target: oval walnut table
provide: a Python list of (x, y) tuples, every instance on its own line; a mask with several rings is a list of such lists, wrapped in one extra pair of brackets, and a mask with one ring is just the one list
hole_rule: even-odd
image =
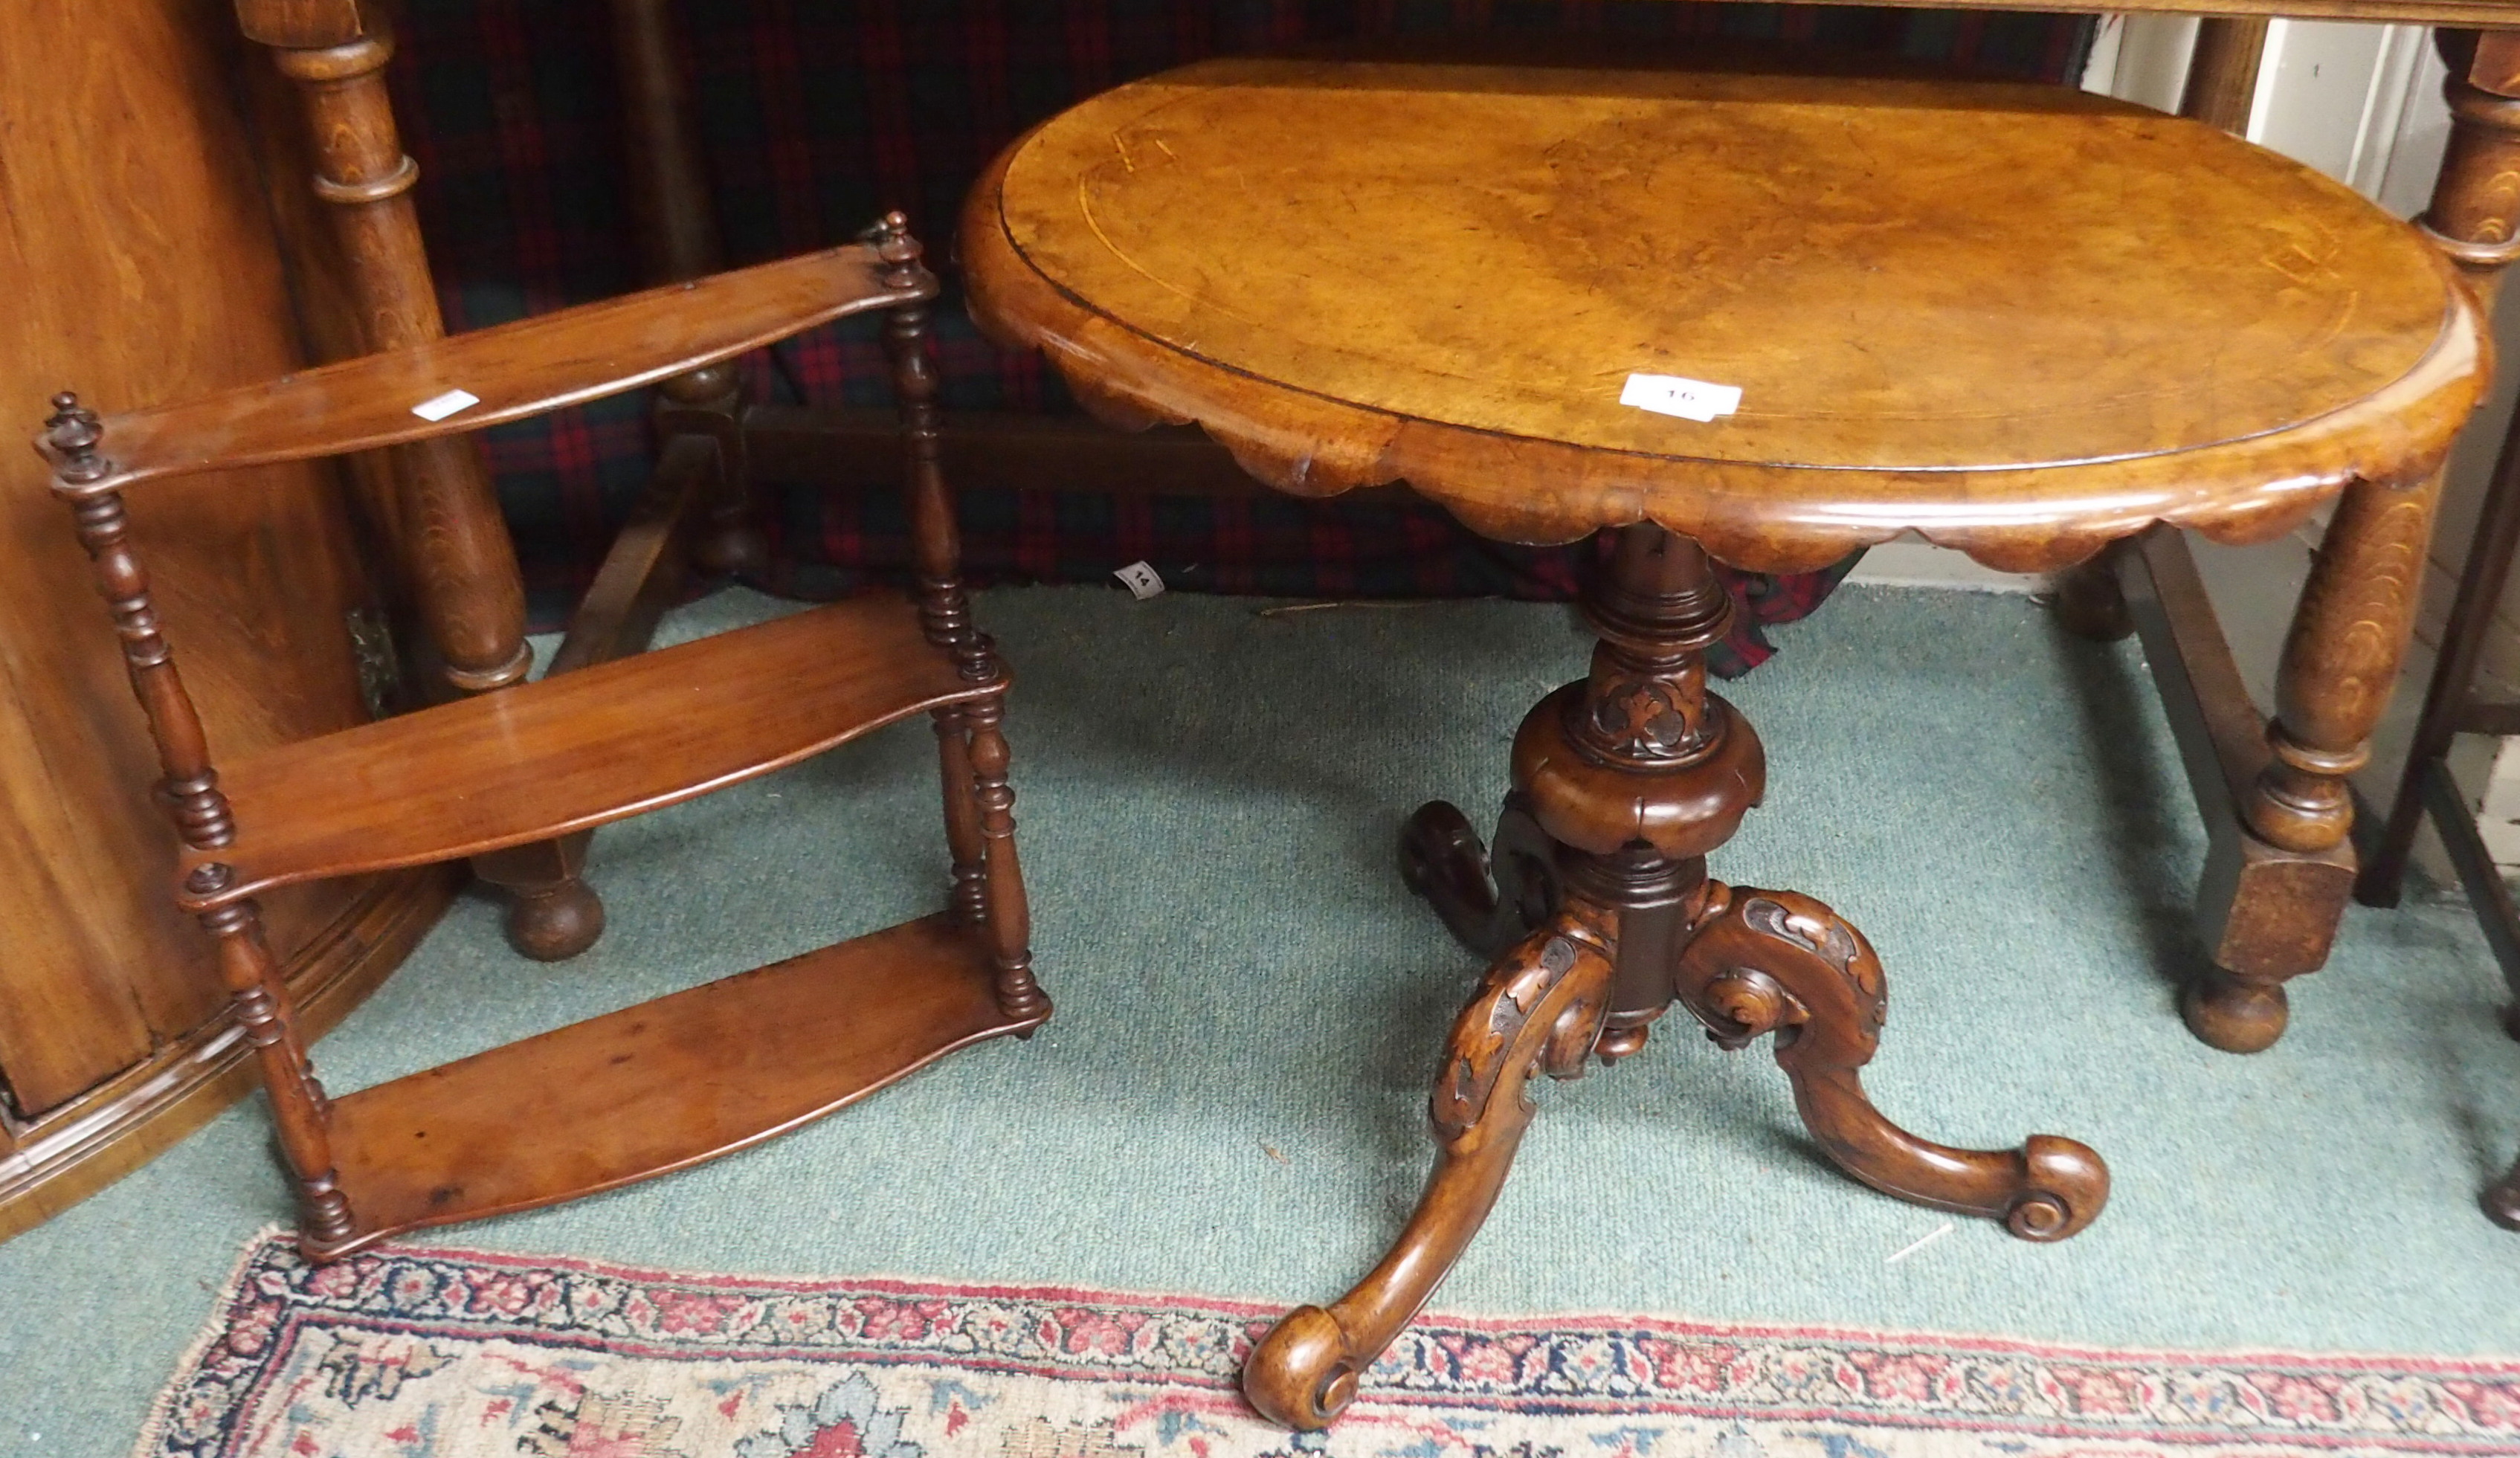
[[(2278, 844), (2344, 833), (2347, 788), (2403, 652), (2441, 455), (2477, 400), (2488, 365), (2475, 304), (2447, 262), (2417, 235), (2328, 180), (2208, 127), (2061, 89), (1935, 81), (1254, 61), (1190, 66), (1091, 100), (1016, 142), (975, 189), (961, 233), (972, 312), (994, 338), (1041, 348), (1094, 412), (1124, 427), (1195, 420), (1267, 483), (1308, 497), (1402, 480), (1490, 537), (1558, 543), (1616, 527), (1616, 551), (1586, 605), (1599, 640), (1588, 678), (1550, 694), (1521, 725), (1503, 819), (1486, 845), (1449, 804), (1420, 809), (1403, 836), (1406, 877), (1493, 967), (1450, 1034), (1430, 1106), (1440, 1153), (1423, 1197), (1388, 1257), (1341, 1301), (1291, 1312), (1253, 1352), (1244, 1388), (1263, 1412), (1301, 1428), (1328, 1422), (1488, 1214), (1532, 1111), (1526, 1082), (1632, 1054), (1674, 1000), (1730, 1048), (1768, 1034), (1821, 1146), (1857, 1178), (1908, 1201), (1994, 1218), (2033, 1241), (2072, 1236), (2100, 1213), (2109, 1178), (2092, 1149), (2052, 1135), (1995, 1153), (1943, 1148), (1890, 1124), (1859, 1084), (1885, 1018), (1884, 973), (1860, 932), (1809, 896), (1721, 885), (1705, 867), (1764, 790), (1763, 750), (1741, 713), (1706, 689), (1702, 655), (1732, 612), (1708, 557), (1757, 571), (1806, 570), (1910, 528), (2002, 570), (2058, 569), (2160, 521), (2234, 543), (2271, 539), (2343, 494), (2296, 625), (2271, 760), (2244, 811), (2252, 829)], [(1737, 410), (1719, 397), (1637, 375), (1738, 387)]]

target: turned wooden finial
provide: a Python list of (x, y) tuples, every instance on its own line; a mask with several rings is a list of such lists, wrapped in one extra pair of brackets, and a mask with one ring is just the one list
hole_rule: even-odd
[(55, 475), (66, 484), (82, 485), (98, 481), (112, 472), (112, 463), (95, 452), (104, 434), (98, 414), (81, 406), (74, 392), (63, 391), (52, 397), (53, 414), (46, 420), (43, 443), (55, 464)]
[(881, 277), (885, 287), (895, 288), (913, 288), (919, 286), (924, 270), (920, 266), (924, 248), (909, 230), (909, 219), (904, 211), (894, 210), (887, 213), (868, 230), (865, 238), (875, 245), (878, 255), (887, 266)]

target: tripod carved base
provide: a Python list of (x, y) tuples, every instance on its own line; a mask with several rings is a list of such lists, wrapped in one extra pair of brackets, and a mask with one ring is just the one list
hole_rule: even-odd
[(1626, 531), (1610, 576), (1587, 605), (1602, 638), (1590, 678), (1545, 698), (1515, 736), (1512, 791), (1490, 843), (1449, 803), (1422, 806), (1401, 835), (1401, 871), (1462, 944), (1493, 962), (1448, 1037), (1429, 1107), (1438, 1158), (1416, 1209), (1383, 1260), (1337, 1302), (1292, 1310), (1256, 1346), (1243, 1370), (1244, 1392), (1262, 1413), (1297, 1429), (1322, 1428), (1355, 1397), (1360, 1376), (1420, 1309), (1490, 1213), (1532, 1114), (1531, 1080), (1579, 1078), (1591, 1057), (1609, 1063), (1642, 1050), (1653, 1024), (1677, 1001), (1731, 1050), (1770, 1035), (1803, 1121), (1830, 1159), (1867, 1185), (1912, 1203), (1996, 1220), (2026, 1241), (2058, 1241), (2085, 1229), (2107, 1202), (2109, 1175), (2097, 1154), (2074, 1139), (2035, 1134), (2016, 1150), (1960, 1150), (1925, 1140), (1890, 1122), (1866, 1096), (1858, 1072), (1874, 1054), (1887, 1012), (1884, 972), (1865, 937), (1822, 903), (1794, 892), (1731, 887), (1706, 878), (1705, 860), (1764, 793), (1764, 752), (1737, 711), (1704, 690), (1701, 651), (1722, 630), (1731, 607), (1694, 545), (1648, 526)]

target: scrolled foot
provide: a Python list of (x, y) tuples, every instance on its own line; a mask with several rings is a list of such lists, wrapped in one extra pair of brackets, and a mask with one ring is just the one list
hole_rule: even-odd
[(2089, 1225), (2106, 1202), (2110, 1184), (2108, 1171), (2096, 1152), (2079, 1141), (2055, 1135), (2032, 1135), (2018, 1156), (2022, 1164), (2021, 1188), (2002, 1216), (2007, 1230), (2016, 1237), (2033, 1242), (2052, 1242), (2069, 1237)]
[(512, 888), (513, 896), (504, 926), (511, 946), (523, 956), (542, 961), (562, 961), (588, 950), (600, 938), (606, 923), (605, 907), (599, 896), (581, 880), (573, 878), (543, 886)]
[(2181, 1011), (2186, 1026), (2200, 1040), (2223, 1051), (2246, 1054), (2265, 1050), (2278, 1041), (2288, 1025), (2288, 996), (2281, 983), (2243, 980), (2219, 967), (2209, 967), (2182, 990)]
[(1942, 1146), (1910, 1133), (1881, 1115), (1863, 1091), (1858, 1071), (1873, 1054), (1886, 1015), (1886, 978), (1863, 935), (1820, 902), (1794, 893), (1709, 885), (1675, 982), (1681, 998), (1727, 1047), (1739, 1047), (1761, 1035), (1776, 1035), (1776, 1058), (1793, 1084), (1799, 1113), (1832, 1161), (1871, 1187), (1915, 1204), (2001, 1220), (2016, 1237), (2042, 1242), (2065, 1239), (2089, 1225), (2107, 1202), (2107, 1167), (2087, 1145), (2054, 1135), (2034, 1135), (2018, 1150), (1977, 1151)]
[(1495, 1202), (1534, 1109), (1527, 1084), (1542, 1074), (1564, 1079), (1581, 1073), (1605, 1021), (1612, 971), (1611, 938), (1616, 913), (1588, 902), (1570, 899), (1547, 924), (1508, 949), (1454, 1022), (1428, 1107), (1440, 1152), (1418, 1205), (1387, 1254), (1353, 1289), (1327, 1307), (1298, 1307), (1280, 1322), (1245, 1360), (1244, 1389), (1256, 1408), (1276, 1420), (1300, 1429), (1320, 1428), (1354, 1398), (1357, 1381), (1428, 1299), (1477, 1231)]
[(1403, 881), (1433, 907), (1459, 942), (1478, 955), (1493, 958), (1554, 914), (1558, 893), (1550, 843), (1515, 796), (1508, 795), (1491, 850), (1458, 808), (1444, 801), (1429, 802), (1412, 816), (1401, 835), (1400, 857)]
[(1263, 1416), (1289, 1428), (1308, 1432), (1323, 1428), (1355, 1400), (1360, 1363), (1347, 1335), (1330, 1311), (1307, 1304), (1289, 1312), (1257, 1344), (1243, 1366), (1241, 1382), (1246, 1397)]

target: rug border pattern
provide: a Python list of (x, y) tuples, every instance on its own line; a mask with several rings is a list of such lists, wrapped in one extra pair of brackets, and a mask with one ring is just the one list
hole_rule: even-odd
[[(2246, 1351), (2210, 1353), (2100, 1348), (1993, 1337), (1871, 1332), (1649, 1317), (1566, 1316), (1463, 1317), (1422, 1316), (1372, 1372), (1362, 1403), (1552, 1414), (1729, 1418), (2201, 1447), (2277, 1443), (2304, 1450), (2470, 1455), (2520, 1453), (2520, 1359)], [(1282, 1308), (1237, 1300), (1062, 1287), (868, 1278), (807, 1280), (679, 1272), (585, 1259), (393, 1244), (319, 1268), (299, 1261), (292, 1236), (273, 1228), (247, 1245), (206, 1327), (154, 1405), (133, 1458), (224, 1458), (265, 1380), (302, 1334), (321, 1325), (393, 1334), (597, 1348), (656, 1359), (851, 1361), (889, 1366), (943, 1364), (1016, 1375), (1168, 1386), (1232, 1394), (1242, 1354)]]

